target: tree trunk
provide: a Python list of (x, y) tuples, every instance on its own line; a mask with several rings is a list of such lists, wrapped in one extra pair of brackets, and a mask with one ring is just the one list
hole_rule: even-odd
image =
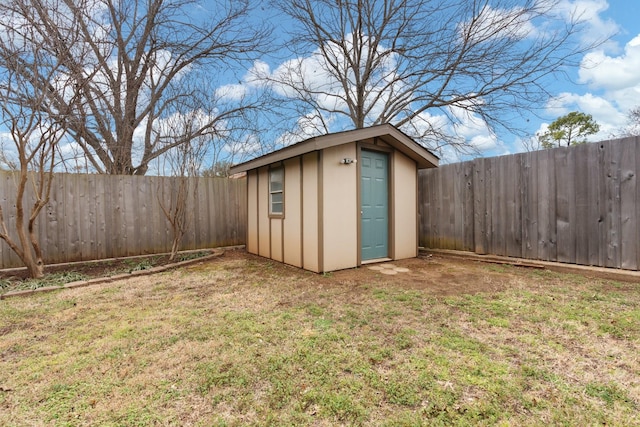
[(30, 261), (23, 260), (27, 268), (28, 273), (30, 278), (38, 279), (44, 277), (44, 262), (40, 259), (34, 259), (29, 255)]

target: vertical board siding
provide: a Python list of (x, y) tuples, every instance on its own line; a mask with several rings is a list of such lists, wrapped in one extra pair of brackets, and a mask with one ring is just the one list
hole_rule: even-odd
[[(171, 248), (172, 230), (159, 205), (161, 199), (167, 206), (175, 199), (175, 190), (179, 183), (171, 177), (67, 174), (55, 174), (49, 203), (42, 211), (36, 222), (36, 228), (46, 264), (100, 259), (168, 252)], [(247, 213), (246, 179), (200, 178), (190, 178), (189, 186), (196, 191), (190, 193), (188, 204), (188, 229), (182, 241), (181, 249), (198, 249), (245, 244)], [(4, 218), (12, 238), (17, 239), (15, 231), (15, 174), (0, 170), (0, 205), (3, 210)], [(0, 240), (0, 268), (22, 267), (22, 263), (5, 242)], [(24, 205), (29, 210), (34, 196), (29, 184)]]
[[(488, 235), (487, 228), (487, 199), (485, 195), (485, 181), (486, 177), (485, 172), (485, 159), (478, 159), (473, 162), (468, 162), (472, 171), (471, 191), (473, 194), (473, 205), (469, 207), (472, 209), (473, 225), (473, 242), (471, 250), (484, 255), (488, 249), (488, 244), (487, 239)], [(428, 216), (428, 212), (422, 215)], [(423, 192), (419, 188), (419, 193)]]
[(492, 158), (483, 158), (419, 172), (419, 244), (427, 248), (467, 250), (477, 253), (635, 270), (640, 269), (640, 187), (638, 183), (640, 160), (640, 136), (622, 139)]
[(636, 191), (637, 187), (637, 174), (636, 154), (631, 140), (625, 140), (622, 145), (621, 149), (620, 180), (620, 194), (621, 204), (620, 209), (621, 251), (621, 268), (634, 270), (638, 270), (637, 259), (638, 247), (637, 230), (638, 204)]

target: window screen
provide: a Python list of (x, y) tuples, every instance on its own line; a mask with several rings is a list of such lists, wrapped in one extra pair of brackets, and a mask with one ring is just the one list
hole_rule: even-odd
[(283, 167), (271, 168), (269, 174), (270, 211), (270, 214), (282, 215), (284, 211), (284, 199), (283, 194), (284, 188), (283, 184), (284, 178), (284, 171)]

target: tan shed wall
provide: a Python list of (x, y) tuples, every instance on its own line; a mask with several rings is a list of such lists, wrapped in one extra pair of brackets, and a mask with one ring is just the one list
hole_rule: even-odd
[(280, 218), (270, 218), (271, 248), (271, 258), (279, 262), (283, 262), (283, 220)]
[[(285, 167), (284, 190), (284, 196), (285, 216), (283, 222), (284, 228), (282, 233), (284, 254), (283, 259), (285, 263), (298, 267), (302, 267), (302, 227), (301, 206), (302, 202), (301, 173), (301, 158), (294, 158), (284, 162)], [(272, 237), (277, 238), (274, 232)]]
[(269, 178), (268, 173), (268, 167), (258, 169), (258, 255), (271, 258), (271, 244), (270, 221), (268, 213), (268, 182)]
[(248, 220), (247, 227), (246, 248), (249, 253), (258, 254), (258, 204), (257, 171), (253, 170), (247, 174), (247, 214)]
[(323, 271), (329, 271), (347, 268), (352, 268), (358, 264), (358, 231), (359, 212), (357, 192), (358, 188), (357, 183), (357, 164), (344, 165), (339, 162), (344, 158), (356, 159), (356, 143), (351, 143), (325, 149), (322, 156), (322, 175), (323, 179), (322, 188), (322, 218), (324, 235), (323, 236)]
[(303, 268), (316, 272), (320, 272), (319, 257), (319, 220), (318, 216), (319, 210), (318, 185), (318, 164), (319, 154), (316, 152), (305, 154), (302, 158), (303, 169), (302, 176), (302, 231), (303, 235), (302, 244)]
[(394, 231), (392, 235), (394, 239), (393, 246), (395, 250), (394, 259), (412, 258), (417, 256), (417, 169), (414, 161), (401, 153), (395, 152), (393, 159), (393, 171), (394, 175), (393, 180), (393, 199), (394, 203), (391, 209), (393, 209)]

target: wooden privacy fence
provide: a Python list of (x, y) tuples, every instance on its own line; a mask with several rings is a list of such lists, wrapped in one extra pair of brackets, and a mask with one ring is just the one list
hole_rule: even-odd
[(420, 244), (428, 248), (466, 250), (478, 253), (636, 270), (640, 268), (640, 188), (637, 184), (640, 165), (640, 136), (622, 139), (492, 158), (483, 158), (420, 172), (419, 188)]
[[(171, 228), (160, 207), (158, 196), (168, 207), (175, 198), (176, 179), (169, 177), (100, 175), (92, 174), (55, 174), (50, 202), (37, 219), (37, 229), (46, 264), (100, 259), (166, 252), (170, 251), (173, 236)], [(190, 178), (190, 185), (196, 188), (195, 196), (191, 195), (188, 201), (188, 230), (182, 241), (181, 249), (197, 249), (244, 244), (246, 228), (246, 183), (244, 179), (202, 178)], [(15, 197), (16, 189), (13, 173), (0, 171), (0, 204), (4, 210), (5, 219), (11, 231), (15, 220)], [(4, 242), (0, 240), (0, 268), (19, 267), (23, 264)], [(32, 201), (28, 195), (24, 207), (30, 208)]]

